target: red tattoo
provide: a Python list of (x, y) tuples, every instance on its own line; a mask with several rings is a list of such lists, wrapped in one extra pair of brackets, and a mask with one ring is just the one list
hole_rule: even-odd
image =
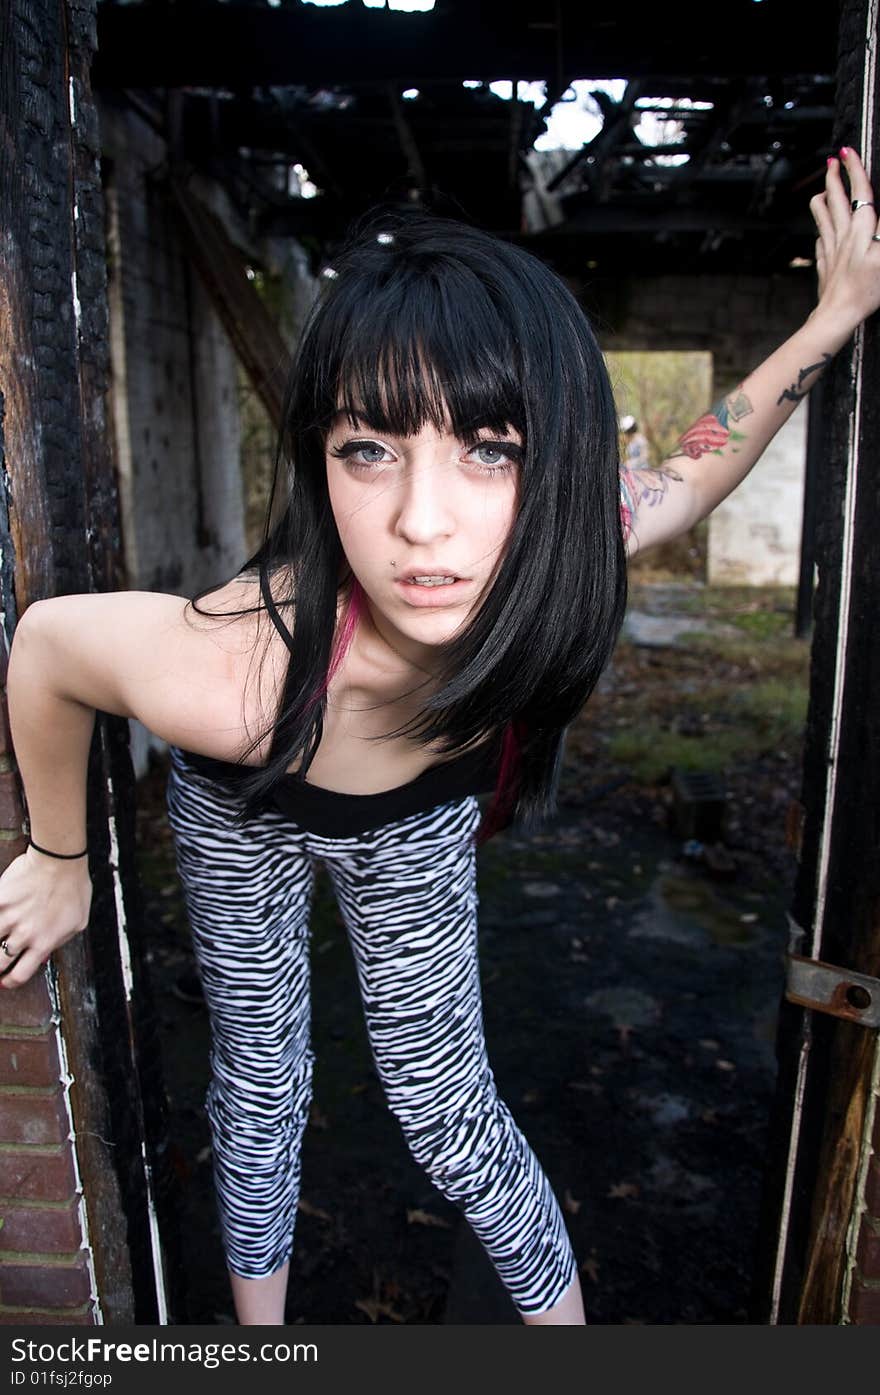
[(692, 459), (697, 459), (709, 452), (722, 449), (726, 444), (730, 435), (729, 430), (721, 424), (714, 413), (709, 413), (700, 418), (682, 437), (674, 454), (683, 454)]

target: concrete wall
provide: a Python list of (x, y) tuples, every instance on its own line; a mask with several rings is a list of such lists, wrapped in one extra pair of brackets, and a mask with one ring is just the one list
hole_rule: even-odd
[(789, 420), (774, 438), (748, 477), (709, 517), (707, 581), (714, 585), (775, 585), (796, 586), (798, 579), (803, 499), (807, 417), (806, 403), (802, 402)]
[(767, 356), (801, 323), (815, 303), (814, 279), (808, 268), (788, 276), (722, 275), (633, 277), (624, 281), (583, 283), (578, 292), (594, 318), (600, 343), (609, 350), (642, 350), (705, 349), (713, 352), (717, 390), (724, 393)]
[[(815, 302), (813, 277), (807, 269), (795, 275), (768, 277), (745, 276), (657, 277), (581, 289), (586, 304), (593, 302), (601, 341), (607, 350), (707, 349), (713, 354), (713, 402), (729, 391), (802, 323)], [(796, 585), (798, 574), (806, 444), (806, 410), (803, 404), (774, 439), (747, 479), (710, 517), (708, 546), (708, 579), (712, 584), (763, 585), (767, 584)]]
[[(188, 595), (234, 574), (246, 558), (241, 464), (237, 365), (233, 350), (198, 275), (185, 260), (160, 176), (167, 157), (164, 143), (139, 116), (104, 105), (101, 112), (110, 259), (109, 291), (113, 380), (112, 403), (128, 586)], [(138, 723), (132, 723), (132, 753), (137, 773), (143, 773), (152, 736)]]
[(239, 455), (240, 437), (235, 356), (199, 278), (184, 259), (171, 212), (155, 172), (166, 160), (165, 144), (134, 113), (102, 110), (102, 145), (108, 161), (107, 195), (111, 258), (110, 299), (114, 382), (113, 407), (129, 583), (132, 587), (189, 593), (231, 574), (240, 566), (244, 551), (243, 516)]

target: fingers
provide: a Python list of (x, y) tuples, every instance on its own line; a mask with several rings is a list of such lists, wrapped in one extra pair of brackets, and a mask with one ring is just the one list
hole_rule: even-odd
[[(852, 230), (859, 240), (869, 240), (876, 230), (878, 221), (873, 188), (857, 152), (850, 147), (844, 146), (840, 152), (840, 160), (829, 159), (826, 180), (826, 192), (829, 209), (836, 235), (840, 240), (844, 233)], [(841, 170), (845, 171), (849, 187), (848, 193), (841, 176)]]
[(22, 952), (10, 967), (0, 975), (0, 986), (4, 989), (13, 989), (24, 985), (44, 963), (38, 952), (31, 948)]
[(878, 228), (876, 201), (868, 175), (856, 151), (846, 146), (841, 148), (840, 157), (830, 157), (827, 162), (825, 190), (810, 201), (810, 210), (816, 225), (818, 235), (816, 259), (820, 296), (825, 284), (855, 265), (851, 260), (854, 254), (860, 263), (865, 256), (873, 257), (879, 238), (872, 249), (872, 240)]
[(17, 959), (24, 948), (23, 944), (16, 949), (15, 940), (15, 931), (11, 929), (5, 934), (0, 935), (0, 977), (12, 966), (12, 962)]
[(826, 257), (833, 253), (837, 245), (837, 237), (835, 229), (826, 201), (826, 193), (815, 195), (810, 201), (810, 210), (815, 222), (819, 236), (819, 244), (823, 246), (823, 250)]
[(866, 172), (857, 152), (849, 147), (842, 147), (840, 154), (849, 183), (851, 199), (862, 201), (873, 201), (874, 197), (872, 187)]
[(815, 242), (815, 260), (817, 275), (819, 295), (824, 289), (827, 267), (824, 247), (821, 237)]
[(14, 932), (10, 932), (10, 936), (0, 939), (0, 983), (3, 987), (12, 986), (11, 976), (18, 966), (25, 949), (23, 945), (16, 949), (13, 936)]
[(827, 161), (825, 204), (834, 232), (834, 246), (841, 242), (849, 229), (851, 216), (850, 201), (841, 176), (841, 168), (839, 159), (832, 157)]

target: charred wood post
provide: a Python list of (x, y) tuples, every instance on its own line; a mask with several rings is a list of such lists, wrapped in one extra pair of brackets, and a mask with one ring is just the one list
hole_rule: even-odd
[[(90, 69), (95, 49), (95, 0), (10, 0), (0, 11), (0, 402), (4, 415), (3, 484), (10, 512), (0, 582), (8, 645), (16, 618), (34, 600), (54, 594), (114, 588), (124, 584), (114, 470), (105, 407), (109, 368), (105, 249), (97, 119), (91, 96)], [(173, 1233), (164, 1160), (164, 1100), (143, 952), (134, 864), (134, 787), (125, 721), (99, 716), (90, 761), (89, 838), (94, 897), (90, 929), (58, 953), (52, 979), (34, 986), (27, 1001), (39, 1018), (48, 990), (60, 1036), (61, 1082), (73, 1116), (73, 1144), (68, 1144), (66, 1123), (56, 1149), (82, 1189), (82, 1248), (72, 1257), (94, 1284), (86, 1305), (77, 1289), (77, 1321), (163, 1323), (173, 1308), (162, 1245)], [(40, 1280), (41, 1256), (58, 1253), (49, 1230), (38, 1252), (21, 1243), (22, 1261), (5, 1253), (0, 1304), (14, 1313), (47, 1312)], [(0, 1036), (37, 1030), (15, 994), (0, 1004)], [(19, 1215), (22, 1204), (49, 1205), (50, 1198), (15, 1190), (14, 1181), (4, 1184), (4, 1216)], [(50, 1296), (48, 1308), (69, 1306), (69, 1298)], [(34, 1155), (29, 1176), (39, 1175), (42, 1162)]]
[[(880, 554), (877, 547), (877, 519), (880, 514), (880, 326), (876, 314), (835, 361), (826, 385), (822, 446), (815, 542), (819, 583), (815, 598), (810, 703), (804, 756), (800, 864), (791, 912), (793, 952), (875, 979), (880, 978), (880, 820), (880, 726), (877, 721), (880, 662), (876, 617), (880, 599)], [(774, 1114), (754, 1309), (755, 1321), (788, 1324), (880, 1324), (880, 1034), (869, 1026), (784, 1002), (777, 1040), (780, 1071)], [(877, 187), (880, 170), (877, 73), (877, 0), (845, 0), (841, 7), (836, 142), (859, 147)]]

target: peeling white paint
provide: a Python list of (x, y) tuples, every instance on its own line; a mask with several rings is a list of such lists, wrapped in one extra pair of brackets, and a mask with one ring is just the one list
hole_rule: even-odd
[(163, 1253), (154, 1198), (152, 1171), (147, 1155), (145, 1139), (141, 1143), (142, 1158), (147, 1189), (148, 1216), (150, 1232), (158, 1321), (158, 1325), (168, 1325), (168, 1313), (164, 1266), (162, 1262)]
[(875, 1120), (880, 1099), (880, 1038), (875, 1038), (874, 1056), (870, 1089), (860, 1140), (860, 1157), (853, 1209), (846, 1241), (846, 1251), (847, 1261), (843, 1279), (841, 1305), (841, 1325), (850, 1325), (848, 1310), (862, 1220), (867, 1210), (866, 1194), (867, 1176), (873, 1151), (872, 1143)]
[[(110, 838), (110, 856), (109, 861), (112, 874), (117, 923), (117, 933), (121, 968), (127, 1003), (131, 1001), (133, 985), (130, 950), (127, 933), (127, 922), (119, 868), (118, 840), (117, 836), (115, 816), (111, 813), (108, 817), (108, 826)], [(114, 794), (112, 781), (108, 776), (107, 783), (108, 799), (112, 810), (114, 804)]]
[(63, 1032), (55, 972), (50, 963), (44, 971), (52, 1007), (51, 1020), (54, 1030), (60, 1065), (59, 1079), (69, 1127), (68, 1137), (72, 1142), (71, 1153), (74, 1170), (83, 1253), (89, 1278), (92, 1312), (96, 1325), (105, 1325), (97, 1285), (87, 1206), (76, 1147), (76, 1132), (70, 1100), (70, 1091), (74, 1078), (70, 1071), (68, 1057)]
[[(833, 701), (828, 746), (825, 800), (816, 885), (816, 900), (808, 956), (814, 959), (821, 958), (821, 940), (826, 911), (833, 816), (835, 802), (852, 582), (854, 533), (859, 461), (859, 442), (863, 393), (863, 360), (864, 328), (861, 324), (855, 333), (853, 357), (854, 400), (849, 425), (845, 495), (843, 504), (841, 578)], [(797, 1165), (811, 1033), (808, 1016), (799, 1057), (786, 1171), (785, 1194), (777, 1241), (769, 1325), (777, 1325), (788, 1240), (791, 1199)], [(876, 35), (878, 0), (872, 0), (867, 8), (866, 57), (861, 113), (860, 154), (870, 171), (873, 149), (872, 128), (876, 83)], [(843, 1280), (847, 1300), (851, 1277), (848, 1270)], [(875, 1088), (880, 1055), (875, 1053)], [(866, 1146), (863, 1139), (860, 1167), (865, 1161)], [(859, 1195), (857, 1191), (855, 1212), (858, 1216)]]
[[(130, 1005), (133, 991), (133, 979), (127, 921), (122, 884), (119, 868), (119, 849), (115, 813), (115, 793), (112, 778), (108, 775), (106, 781), (109, 811), (108, 826), (110, 841), (110, 854), (109, 863), (112, 873), (116, 913), (119, 954), (126, 999)], [(141, 1137), (141, 1150), (144, 1175), (153, 1272), (159, 1324), (167, 1325), (168, 1313), (162, 1245), (155, 1202), (152, 1172), (147, 1155), (145, 1138)]]
[(69, 79), (69, 113), (71, 126), (76, 126), (76, 105), (74, 77), (71, 75)]
[(71, 275), (71, 281), (72, 299), (74, 314), (74, 319), (78, 337), (81, 327), (81, 304), (78, 295), (78, 291), (76, 270), (74, 269)]

